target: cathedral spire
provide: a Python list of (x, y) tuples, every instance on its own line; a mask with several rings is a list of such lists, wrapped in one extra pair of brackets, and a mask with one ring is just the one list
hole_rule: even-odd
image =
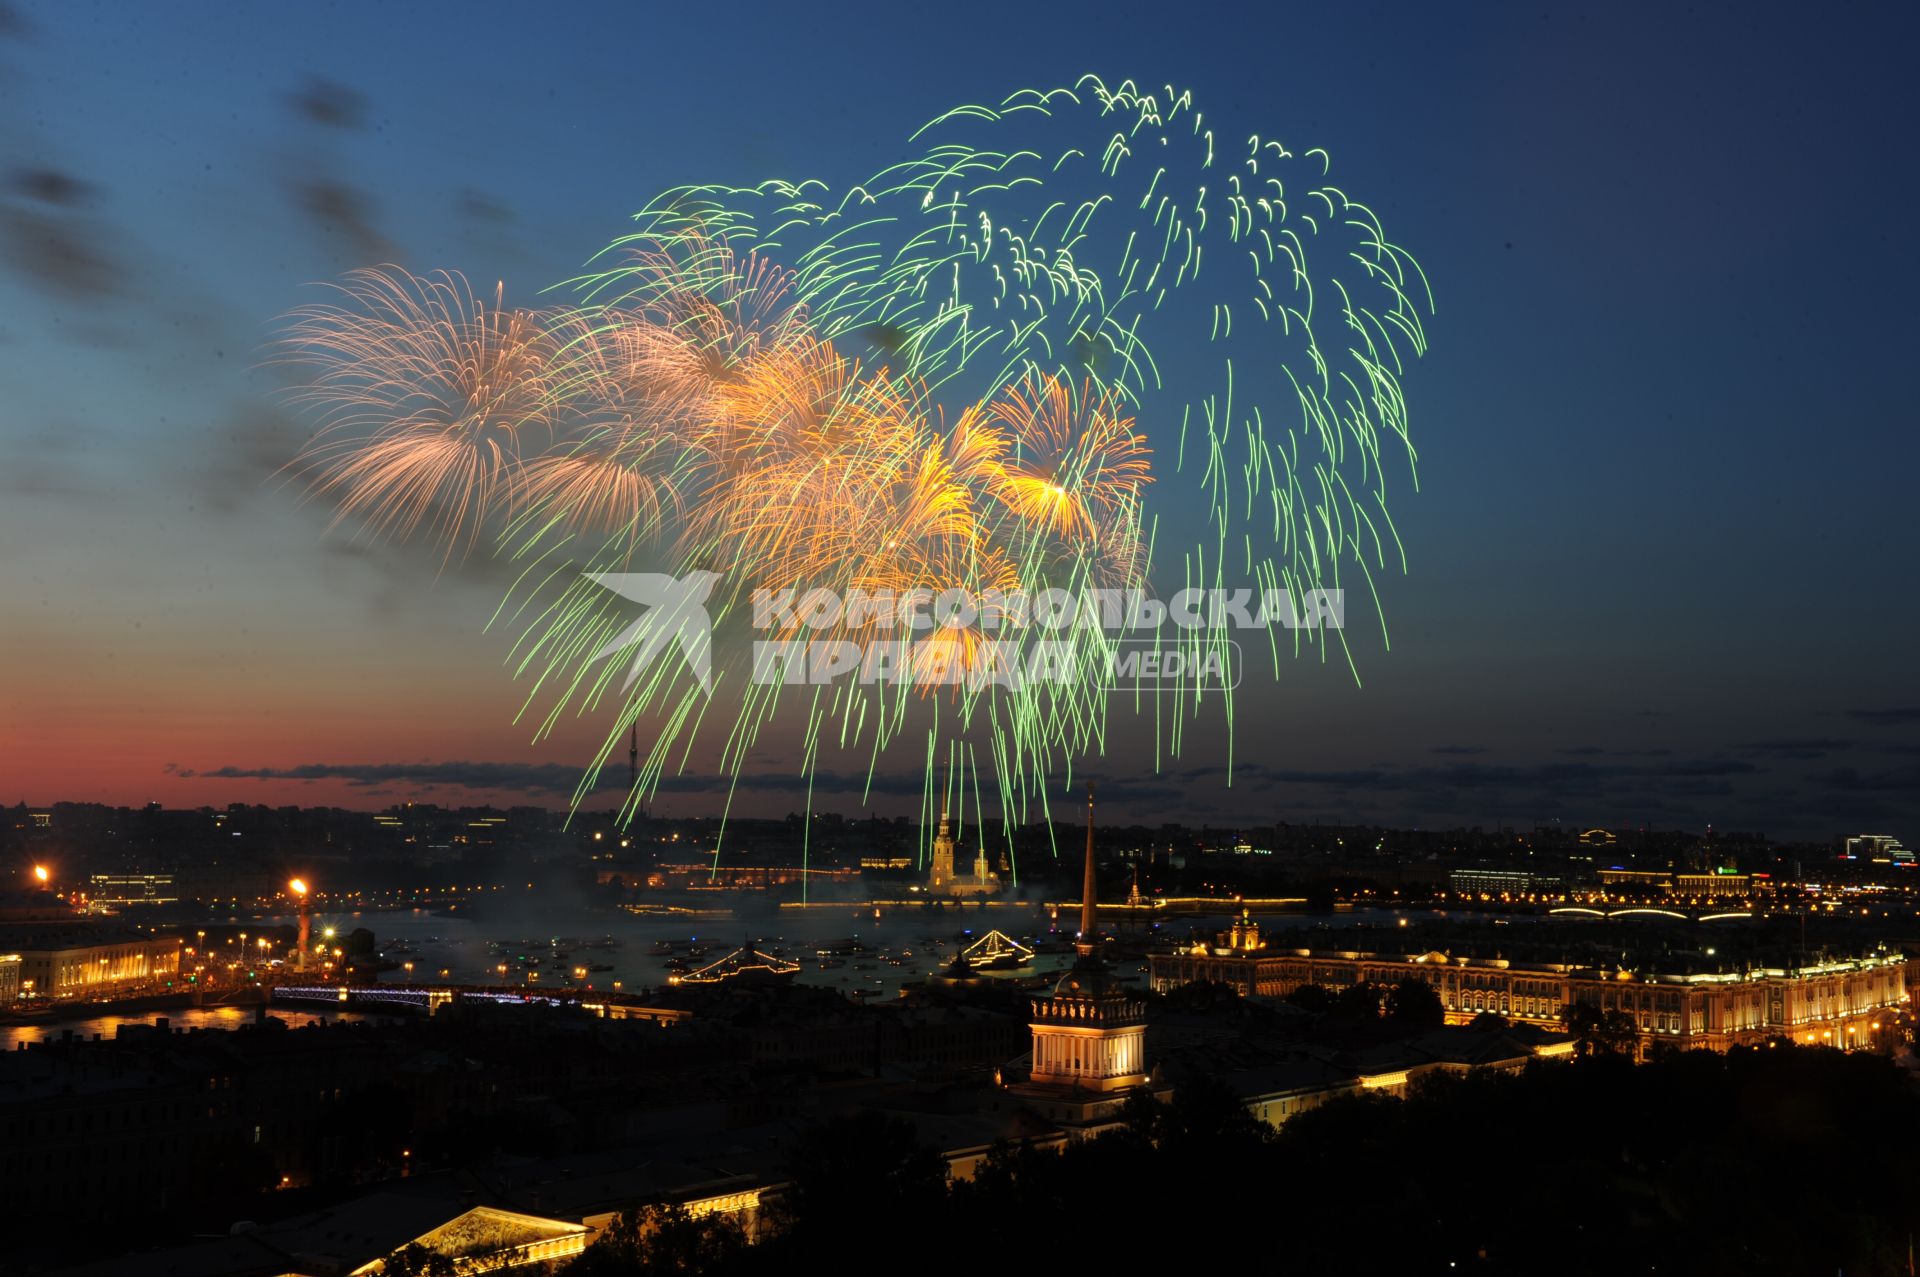
[(950, 794), (952, 779), (950, 770), (947, 785), (943, 787), (940, 819), (931, 851), (928, 889), (944, 893), (952, 889), (954, 877), (955, 842), (951, 835), (950, 816)]

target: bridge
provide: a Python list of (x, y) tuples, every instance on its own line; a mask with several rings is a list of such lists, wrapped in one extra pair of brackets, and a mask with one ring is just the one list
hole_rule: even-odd
[(562, 1005), (574, 999), (550, 994), (536, 995), (501, 989), (436, 987), (372, 986), (358, 987), (335, 985), (309, 986), (277, 985), (270, 989), (273, 1003), (324, 1005), (365, 1010), (371, 1009), (413, 1011), (430, 1014), (455, 1001), (518, 1005)]
[(1603, 910), (1589, 907), (1565, 906), (1547, 910), (1548, 915), (1562, 917), (1587, 917), (1605, 919), (1658, 916), (1683, 921), (1707, 922), (1750, 919), (1756, 916), (1752, 910), (1701, 911), (1697, 910), (1680, 911), (1669, 908), (1650, 906), (1634, 906)]

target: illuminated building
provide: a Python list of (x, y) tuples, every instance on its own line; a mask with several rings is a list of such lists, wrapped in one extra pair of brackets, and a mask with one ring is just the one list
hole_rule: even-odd
[(1845, 849), (1846, 859), (1912, 867), (1915, 863), (1914, 853), (1902, 846), (1898, 839), (1889, 835), (1861, 835), (1847, 838)]
[(952, 837), (948, 810), (943, 800), (942, 812), (929, 857), (929, 871), (925, 890), (932, 895), (975, 895), (995, 893), (1000, 889), (1000, 882), (990, 869), (983, 845), (977, 850), (972, 875), (959, 877), (955, 872), (956, 840)]
[[(457, 1272), (474, 1273), (502, 1270), (569, 1259), (585, 1251), (588, 1231), (583, 1225), (479, 1205), (401, 1244), (420, 1247), (453, 1262)], [(350, 1269), (350, 1277), (372, 1277), (385, 1271), (384, 1256)], [(290, 1237), (285, 1244), (292, 1253), (303, 1257), (314, 1252), (295, 1248), (300, 1244)], [(324, 1236), (329, 1239), (338, 1235), (331, 1218), (325, 1219)]]
[(1523, 870), (1469, 868), (1452, 870), (1449, 876), (1449, 884), (1455, 892), (1466, 894), (1500, 894), (1519, 895), (1541, 891), (1558, 891), (1561, 879), (1555, 875), (1545, 875)]
[(20, 954), (0, 954), (0, 1005), (8, 1004), (18, 999), (21, 985), (22, 962)]
[(1034, 998), (1031, 1025), (1031, 1063), (1027, 1081), (1009, 1088), (1044, 1117), (1083, 1135), (1110, 1125), (1129, 1096), (1154, 1082), (1145, 1058), (1145, 1003), (1115, 979), (1099, 955), (1096, 878), (1093, 838), (1093, 794), (1089, 786), (1087, 843), (1084, 864), (1080, 932), (1076, 943), (1077, 961), (1051, 992)]
[(21, 996), (63, 997), (102, 993), (171, 976), (179, 971), (182, 943), (178, 937), (70, 935), (26, 940), (19, 948), (19, 985)]
[(1487, 1012), (1521, 1023), (1558, 1028), (1564, 1007), (1576, 1001), (1627, 1014), (1638, 1027), (1643, 1044), (1662, 1040), (1678, 1046), (1724, 1049), (1781, 1036), (1836, 1045), (1866, 1045), (1884, 1013), (1907, 1002), (1906, 963), (1899, 955), (1880, 954), (1787, 967), (1758, 967), (1736, 972), (1678, 973), (1452, 956), (1438, 951), (1412, 954), (1267, 948), (1255, 938), (1251, 946), (1234, 947), (1224, 934), (1220, 944), (1150, 957), (1151, 986), (1161, 993), (1197, 981), (1226, 984), (1245, 996), (1281, 998), (1308, 983), (1337, 989), (1363, 983), (1390, 985), (1409, 976), (1425, 981), (1440, 995), (1448, 1024), (1464, 1024)]
[(600, 884), (629, 885), (641, 884), (654, 889), (694, 891), (731, 891), (760, 890), (805, 884), (816, 890), (827, 885), (858, 885), (861, 871), (854, 868), (815, 868), (781, 865), (722, 864), (708, 862), (660, 864), (648, 869), (599, 869), (595, 878)]
[[(130, 1257), (116, 1272), (174, 1272), (325, 1273), (351, 1277), (374, 1277), (388, 1270), (385, 1260), (400, 1249), (417, 1246), (450, 1265), (447, 1270), (465, 1275), (509, 1270), (534, 1271), (583, 1253), (591, 1231), (582, 1223), (483, 1205), (463, 1207), (447, 1197), (411, 1199), (396, 1193), (376, 1193), (293, 1219), (253, 1230), (222, 1243), (228, 1253), (208, 1250), (208, 1244)], [(252, 1267), (214, 1267), (242, 1245), (251, 1252)]]
[(1751, 895), (1754, 885), (1752, 876), (1725, 869), (1713, 872), (1694, 872), (1655, 870), (1632, 870), (1615, 867), (1597, 870), (1597, 878), (1602, 888), (1614, 891), (1634, 891), (1667, 899), (1678, 898), (1698, 899), (1741, 898)]
[(1367, 1093), (1403, 1096), (1414, 1081), (1424, 1076), (1519, 1072), (1534, 1060), (1561, 1061), (1573, 1058), (1576, 1042), (1569, 1036), (1532, 1030), (1490, 1033), (1453, 1026), (1366, 1051), (1346, 1066), (1310, 1056), (1233, 1072), (1223, 1079), (1256, 1119), (1275, 1127), (1334, 1098)]
[(940, 893), (947, 890), (954, 877), (955, 842), (950, 833), (948, 811), (944, 799), (937, 833), (932, 846), (929, 861), (928, 888), (930, 892)]
[(94, 904), (120, 906), (177, 903), (179, 898), (175, 886), (174, 874), (168, 873), (94, 873), (89, 877), (89, 897)]

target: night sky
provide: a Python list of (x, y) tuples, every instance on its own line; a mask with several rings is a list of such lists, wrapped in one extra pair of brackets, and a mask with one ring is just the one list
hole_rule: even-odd
[[(401, 799), (561, 803), (603, 727), (588, 723), (531, 745), (501, 635), (482, 632), (505, 582), (483, 556), (441, 572), (432, 550), (357, 544), (274, 476), (306, 437), (265, 354), (274, 319), (342, 271), (378, 260), (461, 271), (524, 299), (573, 274), (655, 192), (681, 182), (816, 176), (844, 185), (901, 156), (908, 133), (946, 108), (1097, 74), (1189, 88), (1206, 110), (1331, 154), (1340, 177), (1422, 261), (1437, 295), (1430, 354), (1407, 377), (1422, 486), (1395, 505), (1411, 573), (1384, 586), (1393, 649), (1361, 637), (1359, 673), (1305, 659), (1241, 696), (1232, 787), (1223, 743), (1201, 732), (1158, 774), (1135, 732), (1091, 765), (1112, 804), (1134, 819), (1756, 828), (1781, 836), (1886, 831), (1920, 843), (1920, 678), (1913, 669), (1916, 294), (1912, 6), (1006, 5), (33, 4), (12, 0), (0, 23), (0, 800), (386, 805)], [(798, 806), (776, 746), (741, 806), (775, 814)], [(920, 783), (914, 759), (871, 800), (882, 811), (912, 809)], [(670, 813), (713, 811), (711, 788), (692, 782), (663, 796)], [(860, 796), (828, 787), (818, 805), (852, 812)], [(1170, 480), (1154, 500), (1192, 499)]]

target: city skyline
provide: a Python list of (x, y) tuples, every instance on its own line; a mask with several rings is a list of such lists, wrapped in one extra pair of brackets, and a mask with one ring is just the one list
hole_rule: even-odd
[[(312, 297), (311, 284), (373, 259), (458, 269), (526, 300), (570, 274), (653, 193), (676, 182), (813, 172), (850, 181), (939, 110), (1088, 71), (1186, 83), (1222, 110), (1328, 151), (1421, 257), (1439, 297), (1431, 354), (1410, 375), (1422, 490), (1396, 503), (1411, 571), (1382, 590), (1393, 649), (1363, 635), (1356, 679), (1338, 662), (1297, 661), (1239, 707), (1231, 790), (1224, 743), (1200, 739), (1156, 771), (1149, 743), (1123, 729), (1090, 765), (1124, 819), (1321, 820), (1427, 826), (1565, 823), (1740, 828), (1819, 837), (1876, 829), (1919, 842), (1920, 693), (1901, 639), (1920, 618), (1902, 580), (1913, 538), (1901, 484), (1914, 452), (1899, 375), (1912, 261), (1892, 250), (1914, 178), (1881, 160), (1870, 126), (1912, 106), (1895, 60), (1905, 15), (1863, 16), (1804, 32), (1787, 9), (1561, 16), (1369, 14), (1280, 19), (1207, 8), (1143, 49), (1136, 26), (1067, 9), (949, 26), (938, 14), (892, 14), (837, 41), (795, 16), (768, 12), (717, 94), (695, 60), (655, 57), (629, 122), (630, 70), (612, 50), (639, 39), (665, 51), (700, 38), (692, 17), (579, 10), (527, 34), (503, 60), (484, 30), (448, 40), (438, 11), (273, 16), (213, 5), (183, 16), (17, 4), (0, 35), (0, 91), (10, 103), (0, 359), (12, 385), (0, 587), (11, 601), (0, 802), (212, 803), (563, 802), (598, 740), (586, 723), (532, 746), (502, 635), (485, 630), (502, 585), (497, 564), (360, 541), (274, 477), (305, 438), (262, 347), (276, 316)], [(827, 769), (812, 779), (823, 808), (917, 810), (921, 772), (887, 768), (862, 806), (858, 771)], [(770, 740), (745, 778), (743, 811), (780, 815), (805, 796), (795, 744)], [(700, 774), (667, 782), (657, 810), (716, 810), (722, 782)], [(475, 95), (465, 77), (476, 59), (498, 68), (507, 92)], [(936, 78), (886, 48), (948, 46)], [(676, 127), (661, 102), (696, 107), (699, 127)]]

